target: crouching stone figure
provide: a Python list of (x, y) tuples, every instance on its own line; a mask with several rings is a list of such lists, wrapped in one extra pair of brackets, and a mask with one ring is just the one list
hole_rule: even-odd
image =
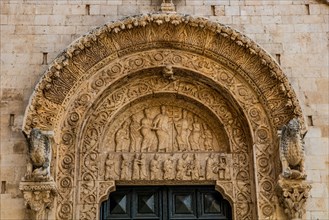
[(28, 145), (28, 155), (27, 172), (23, 180), (30, 181), (51, 181), (52, 179), (50, 175), (51, 150), (50, 132), (43, 132), (37, 128), (33, 128), (29, 135), (23, 131), (25, 137)]
[(301, 127), (300, 123), (298, 119), (294, 118), (294, 119), (290, 120), (288, 124), (283, 126), (281, 133), (280, 146), (280, 157), (282, 165), (282, 177), (290, 179), (305, 179), (306, 177), (304, 165), (305, 160), (304, 143), (303, 139), (305, 134), (301, 135)]

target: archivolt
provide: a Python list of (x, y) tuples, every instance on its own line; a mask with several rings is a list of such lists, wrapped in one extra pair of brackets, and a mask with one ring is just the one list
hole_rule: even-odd
[(66, 105), (65, 100), (70, 99), (81, 82), (107, 63), (128, 54), (135, 52), (141, 52), (149, 49), (174, 48), (209, 57), (218, 62), (230, 67), (244, 77), (257, 93), (264, 105), (268, 107), (274, 123), (277, 127), (286, 122), (291, 115), (301, 116), (301, 110), (296, 97), (286, 77), (274, 59), (250, 39), (237, 31), (221, 24), (209, 21), (203, 18), (176, 14), (148, 14), (128, 18), (114, 22), (110, 22), (93, 30), (88, 34), (79, 38), (53, 61), (35, 89), (26, 112), (24, 130), (29, 130), (33, 127), (52, 128), (58, 111)]
[[(96, 146), (99, 137), (96, 130), (92, 128), (97, 121), (109, 119), (100, 117), (88, 121), (102, 104), (107, 91), (115, 90), (116, 82), (124, 80), (128, 83), (134, 73), (145, 77), (144, 70), (172, 65), (182, 79), (190, 74), (197, 83), (203, 83), (216, 92), (222, 93), (235, 112), (241, 113), (243, 132), (250, 135), (250, 151), (244, 153), (250, 158), (255, 158), (254, 164), (256, 190), (251, 187), (252, 180), (242, 180), (243, 185), (236, 185), (234, 190), (237, 204), (240, 198), (246, 203), (251, 192), (256, 194), (258, 206), (258, 218), (269, 217), (273, 211), (273, 206), (270, 201), (273, 195), (275, 175), (272, 170), (275, 165), (277, 148), (275, 135), (277, 129), (293, 117), (303, 117), (296, 96), (287, 79), (276, 62), (262, 49), (250, 39), (229, 27), (200, 18), (176, 14), (147, 14), (112, 22), (96, 29), (72, 43), (51, 65), (38, 84), (27, 108), (25, 117), (24, 130), (28, 131), (34, 127), (55, 131), (55, 140), (58, 144), (58, 162), (56, 180), (59, 186), (59, 194), (66, 199), (58, 201), (57, 214), (58, 218), (73, 218), (76, 207), (75, 201), (83, 203), (79, 217), (93, 218), (89, 214), (96, 215), (97, 211), (86, 213), (82, 210), (91, 210), (99, 194), (103, 196), (107, 183), (97, 183), (89, 173), (95, 171), (97, 164), (92, 164), (97, 156)], [(77, 201), (77, 191), (73, 193), (73, 186), (81, 179), (80, 188), (87, 192), (83, 200)], [(86, 172), (80, 178), (78, 165), (80, 156), (82, 161), (88, 164)], [(219, 114), (218, 118), (227, 130), (232, 122), (223, 122), (226, 118)], [(241, 214), (241, 218), (247, 217), (252, 218), (256, 215), (250, 212)], [(126, 104), (117, 104), (119, 109)], [(217, 109), (209, 105), (209, 109)], [(249, 205), (254, 201), (248, 201)]]

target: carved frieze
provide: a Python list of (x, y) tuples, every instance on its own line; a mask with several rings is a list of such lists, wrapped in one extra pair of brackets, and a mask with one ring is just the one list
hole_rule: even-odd
[[(208, 123), (195, 114), (185, 109), (174, 106), (161, 105), (154, 107), (150, 106), (140, 111), (136, 111), (127, 119), (119, 125), (115, 126), (116, 120), (111, 124), (108, 141), (106, 141), (108, 148), (115, 152), (174, 152), (197, 151), (217, 151), (224, 152), (228, 151), (228, 142), (225, 142), (226, 136), (218, 129), (217, 134), (209, 127)], [(221, 137), (218, 142), (217, 137)], [(156, 104), (154, 101), (152, 105)]]
[(104, 176), (100, 177), (107, 181), (114, 180), (177, 180), (230, 180), (232, 172), (232, 155), (221, 153), (194, 153), (190, 152), (169, 154), (170, 153), (125, 153), (109, 152), (100, 166), (104, 171)]

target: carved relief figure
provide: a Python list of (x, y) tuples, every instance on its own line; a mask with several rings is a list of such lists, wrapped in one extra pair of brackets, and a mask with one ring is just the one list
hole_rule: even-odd
[(138, 120), (137, 115), (132, 115), (131, 117), (131, 121), (129, 129), (130, 133), (130, 152), (140, 152), (140, 145), (141, 139), (140, 130), (141, 128), (140, 123)]
[(211, 131), (206, 124), (203, 125), (204, 129), (204, 146), (206, 151), (212, 151), (213, 149), (213, 136)]
[(141, 151), (144, 152), (148, 152), (150, 151), (154, 141), (154, 135), (152, 129), (152, 120), (150, 117), (149, 112), (150, 114), (149, 109), (144, 109), (144, 117), (141, 121), (141, 129), (140, 129), (142, 137), (143, 137), (141, 147)]
[(186, 180), (188, 179), (187, 175), (188, 171), (188, 166), (187, 161), (188, 155), (185, 153), (184, 153), (181, 158), (178, 159), (176, 167), (176, 179), (179, 180)]
[(208, 180), (212, 180), (217, 179), (216, 170), (217, 164), (215, 159), (214, 154), (210, 154), (206, 162), (206, 179)]
[(227, 165), (226, 162), (226, 158), (222, 156), (219, 156), (218, 171), (218, 179), (225, 179), (226, 169)]
[(187, 118), (187, 112), (188, 111), (184, 110), (182, 112), (182, 118), (175, 123), (175, 128), (177, 133), (176, 138), (176, 143), (177, 141), (179, 151), (184, 151), (191, 150), (189, 144), (188, 140), (189, 130), (189, 124)]
[(168, 65), (164, 67), (163, 71), (163, 75), (164, 77), (169, 79), (170, 80), (175, 80), (173, 69), (174, 68), (170, 65)]
[(129, 147), (129, 141), (130, 143), (129, 134), (128, 123), (126, 120), (122, 125), (120, 129), (116, 132), (115, 136), (116, 152), (128, 151)]
[(198, 159), (196, 154), (194, 154), (193, 157), (192, 169), (191, 176), (192, 180), (199, 180), (200, 178), (200, 176), (201, 172), (200, 174), (201, 166), (200, 161)]
[(225, 171), (225, 178), (226, 180), (230, 180), (231, 178), (231, 171), (230, 173), (231, 166), (231, 162), (230, 158), (227, 158), (226, 156), (225, 160), (226, 164)]
[(108, 155), (105, 162), (105, 174), (104, 179), (107, 180), (114, 180), (118, 178), (119, 174), (116, 169), (116, 162), (118, 162), (114, 159), (114, 155), (112, 154), (108, 154)]
[(135, 158), (134, 158), (132, 166), (133, 166), (132, 169), (132, 179), (135, 180), (139, 180), (141, 176), (140, 173), (141, 175), (141, 160), (139, 158), (139, 154), (135, 154)]
[(158, 180), (162, 179), (161, 164), (161, 162), (159, 160), (159, 155), (155, 154), (153, 159), (151, 160), (150, 165), (150, 179), (153, 180)]
[(141, 154), (140, 163), (140, 179), (142, 180), (146, 180), (148, 177), (147, 168), (148, 168), (145, 156), (144, 154)]
[(123, 156), (122, 154), (121, 170), (121, 180), (129, 180), (131, 179), (130, 174), (130, 165), (129, 158), (125, 158), (124, 154)]
[(190, 145), (192, 151), (196, 151), (204, 148), (201, 145), (201, 125), (198, 121), (197, 117), (194, 117), (194, 123), (192, 125), (192, 129), (191, 133), (189, 137), (189, 141)]
[(164, 176), (164, 180), (173, 180), (175, 177), (175, 173), (174, 164), (173, 155), (169, 156), (164, 162), (163, 167)]
[(33, 128), (29, 136), (23, 131), (23, 133), (27, 141), (28, 145), (28, 152), (29, 154), (27, 168), (27, 172), (25, 176), (25, 180), (51, 180), (50, 173), (51, 151), (51, 141), (48, 135), (43, 132), (37, 128)]
[(168, 152), (172, 151), (171, 146), (169, 149), (169, 128), (168, 130), (169, 124), (169, 118), (166, 111), (166, 107), (165, 106), (161, 106), (160, 109), (160, 114), (159, 114), (154, 118), (153, 123), (153, 130), (155, 130), (157, 136), (158, 142), (158, 152)]
[(300, 123), (298, 119), (294, 118), (295, 119), (290, 120), (287, 125), (283, 126), (281, 135), (280, 146), (280, 157), (282, 164), (282, 173), (283, 177), (287, 178), (296, 179), (305, 179), (306, 177), (304, 163), (305, 158), (303, 137), (305, 137), (301, 135), (301, 128)]

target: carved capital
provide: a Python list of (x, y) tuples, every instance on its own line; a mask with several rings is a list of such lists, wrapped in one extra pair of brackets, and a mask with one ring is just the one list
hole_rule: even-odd
[(311, 185), (307, 182), (304, 180), (291, 180), (280, 177), (279, 181), (278, 179), (277, 191), (280, 202), (280, 204), (284, 209), (284, 211), (290, 220), (297, 220), (302, 219), (302, 217), (305, 212), (305, 207), (306, 199), (308, 198), (310, 189), (311, 189)]
[(25, 181), (21, 182), (19, 188), (22, 192), (24, 197), (25, 203), (26, 208), (29, 214), (29, 219), (39, 220), (43, 219), (47, 219), (47, 214), (48, 212), (52, 207), (54, 199), (57, 194), (57, 189), (55, 183), (56, 182), (23, 182)]

